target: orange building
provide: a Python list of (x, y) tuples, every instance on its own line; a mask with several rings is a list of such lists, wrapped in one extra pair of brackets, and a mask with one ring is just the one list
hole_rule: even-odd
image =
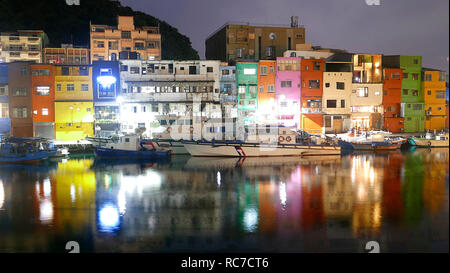
[(265, 123), (275, 122), (276, 116), (275, 109), (276, 105), (275, 100), (275, 60), (260, 60), (258, 68), (259, 73), (258, 78), (258, 115), (260, 119), (259, 122), (264, 124)]
[(302, 59), (301, 64), (301, 128), (310, 133), (321, 133), (323, 125), (322, 98), (323, 90), (323, 75), (325, 63), (323, 59)]
[(54, 122), (55, 122), (54, 105), (55, 96), (54, 87), (55, 80), (54, 73), (54, 66), (50, 64), (31, 64), (31, 75), (32, 111), (33, 129), (33, 133), (35, 137), (44, 137), (53, 139), (55, 135)]
[(400, 108), (401, 98), (402, 82), (403, 76), (402, 69), (398, 68), (385, 68), (383, 72), (384, 72), (383, 88), (383, 95), (382, 102), (384, 110), (384, 129), (391, 132), (396, 133), (403, 132), (404, 128), (404, 118), (401, 117)]

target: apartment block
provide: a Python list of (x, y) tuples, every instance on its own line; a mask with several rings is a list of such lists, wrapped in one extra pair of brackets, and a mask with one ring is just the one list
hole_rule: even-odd
[(322, 59), (306, 59), (302, 58), (301, 65), (301, 128), (307, 132), (312, 133), (322, 133), (323, 123), (322, 97), (323, 95), (323, 74), (325, 67), (325, 61)]
[(437, 69), (424, 68), (422, 71), (422, 87), (424, 99), (425, 107), (425, 130), (442, 130), (445, 128), (446, 116), (446, 76), (445, 71), (435, 70)]
[(238, 118), (246, 124), (252, 124), (256, 123), (257, 119), (258, 101), (258, 62), (238, 62), (236, 65), (236, 79), (238, 95), (237, 98), (237, 104)]
[(401, 115), (401, 91), (403, 75), (403, 70), (399, 68), (386, 68), (382, 70), (384, 75), (383, 84), (383, 98), (384, 118), (384, 122), (383, 129), (395, 133), (400, 133), (404, 131), (404, 119)]
[(159, 26), (149, 26), (135, 27), (133, 16), (118, 16), (118, 22), (117, 26), (90, 24), (90, 47), (91, 61), (106, 60), (110, 60), (115, 61), (121, 59), (156, 60), (161, 60), (161, 35), (159, 30)]
[(41, 30), (19, 30), (15, 32), (4, 32), (0, 33), (0, 62), (28, 61), (33, 61), (39, 63), (43, 62), (43, 49), (48, 42), (48, 38), (46, 34)]
[(276, 61), (272, 60), (260, 60), (258, 68), (258, 109), (257, 113), (260, 124), (268, 123), (269, 124), (276, 124), (277, 120), (276, 107), (275, 82), (275, 73)]
[(8, 79), (8, 66), (5, 64), (0, 64), (0, 135), (10, 134), (10, 123), (11, 121), (9, 117), (9, 102)]
[(33, 132), (33, 136), (38, 137), (43, 137), (51, 139), (55, 139), (55, 112), (54, 108), (55, 104), (55, 80), (54, 65), (48, 64), (33, 64), (30, 66), (31, 72), (31, 87), (32, 109)]
[(278, 114), (279, 123), (286, 126), (295, 126), (296, 128), (300, 128), (300, 119), (301, 85), (301, 57), (278, 57), (276, 61), (276, 85), (275, 85)]
[(90, 52), (88, 48), (76, 47), (72, 45), (67, 44), (67, 45), (63, 44), (60, 48), (44, 48), (44, 54), (43, 62), (51, 64), (83, 64), (87, 65), (90, 64)]

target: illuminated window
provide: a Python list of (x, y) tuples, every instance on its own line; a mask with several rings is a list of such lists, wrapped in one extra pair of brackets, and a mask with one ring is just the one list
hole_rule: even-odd
[(89, 89), (89, 85), (87, 84), (81, 84), (81, 91), (88, 91)]
[(50, 87), (48, 86), (37, 86), (36, 89), (36, 94), (39, 95), (49, 95), (50, 89)]
[(260, 66), (260, 75), (267, 75), (267, 66)]
[(264, 87), (262, 84), (259, 88), (259, 92), (262, 93), (264, 92)]
[(42, 115), (48, 115), (48, 109), (46, 108), (42, 108)]
[(239, 86), (238, 89), (238, 93), (241, 94), (245, 94), (246, 92), (246, 87), (244, 86)]
[(256, 73), (256, 69), (254, 68), (244, 68), (244, 75), (255, 75)]
[(275, 91), (274, 85), (268, 85), (268, 92), (270, 93), (274, 93)]
[(360, 97), (368, 97), (368, 87), (359, 87), (357, 90), (357, 96)]
[(414, 80), (418, 80), (419, 78), (419, 74), (417, 73), (413, 73), (412, 76), (413, 81)]
[(67, 91), (74, 91), (74, 84), (67, 84)]
[(309, 89), (319, 89), (320, 87), (320, 80), (309, 80)]
[(27, 89), (25, 88), (14, 88), (12, 94), (14, 96), (27, 96)]
[(396, 72), (395, 73), (391, 73), (391, 78), (394, 79), (400, 79), (400, 73)]

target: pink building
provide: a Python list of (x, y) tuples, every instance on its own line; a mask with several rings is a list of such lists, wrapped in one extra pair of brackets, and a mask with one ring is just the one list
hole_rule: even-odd
[(300, 67), (301, 61), (301, 57), (277, 57), (276, 64), (276, 70), (275, 87), (279, 118), (281, 124), (287, 126), (294, 126), (300, 129), (300, 119), (301, 81), (301, 72)]

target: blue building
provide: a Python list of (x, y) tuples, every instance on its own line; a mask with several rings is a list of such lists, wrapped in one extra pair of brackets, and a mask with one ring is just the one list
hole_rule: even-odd
[(237, 112), (236, 107), (237, 99), (236, 76), (236, 66), (220, 66), (219, 68), (220, 76), (219, 74), (220, 80), (220, 100), (222, 107), (222, 112), (225, 117), (237, 117)]
[(120, 131), (120, 123), (119, 114), (120, 108), (117, 99), (120, 94), (120, 84), (119, 61), (93, 61), (92, 65), (93, 67), (93, 75), (92, 79), (93, 83), (94, 108), (95, 118), (95, 136), (100, 137), (107, 137)]
[(9, 134), (10, 132), (10, 128), (11, 124), (9, 116), (9, 102), (8, 79), (8, 68), (7, 64), (0, 64), (0, 135)]

